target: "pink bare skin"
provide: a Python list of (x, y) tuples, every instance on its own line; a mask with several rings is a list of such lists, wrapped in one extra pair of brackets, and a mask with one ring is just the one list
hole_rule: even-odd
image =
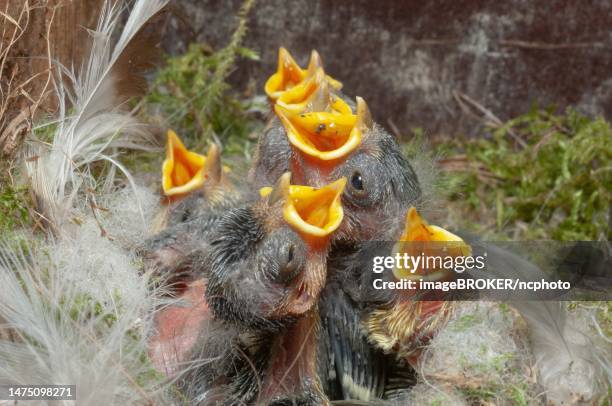
[(157, 369), (170, 377), (174, 376), (179, 369), (180, 364), (188, 360), (189, 353), (196, 342), (203, 323), (212, 316), (204, 297), (206, 286), (206, 280), (199, 279), (187, 283), (184, 290), (179, 294), (182, 303), (168, 307), (160, 311), (155, 317), (156, 333), (151, 338), (149, 344), (149, 353), (152, 360)]

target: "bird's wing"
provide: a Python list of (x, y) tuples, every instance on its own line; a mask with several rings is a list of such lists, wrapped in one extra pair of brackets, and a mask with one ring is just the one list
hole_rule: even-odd
[(381, 351), (375, 349), (368, 343), (367, 338), (362, 329), (359, 309), (346, 294), (338, 286), (330, 285), (325, 291), (321, 301), (321, 314), (323, 333), (323, 339), (328, 341), (329, 355), (330, 377), (335, 378), (336, 384), (337, 393), (337, 397), (366, 401), (380, 398), (383, 394), (386, 377), (385, 356)]

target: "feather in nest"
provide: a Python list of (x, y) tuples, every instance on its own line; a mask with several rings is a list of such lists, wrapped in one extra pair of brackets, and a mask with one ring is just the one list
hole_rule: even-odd
[[(52, 143), (45, 143), (32, 137), (26, 152), (25, 164), (37, 208), (47, 227), (46, 237), (17, 231), (13, 240), (0, 242), (0, 383), (35, 384), (76, 384), (79, 404), (168, 404), (163, 380), (155, 378), (153, 366), (146, 361), (147, 339), (153, 329), (153, 315), (164, 299), (159, 289), (151, 289), (150, 276), (139, 274), (138, 260), (124, 240), (143, 237), (157, 207), (158, 198), (152, 191), (135, 185), (130, 175), (114, 156), (118, 148), (146, 148), (150, 146), (148, 128), (138, 121), (125, 105), (129, 98), (146, 87), (144, 78), (139, 75), (151, 60), (149, 51), (134, 53), (144, 47), (137, 37), (146, 23), (166, 5), (169, 0), (136, 0), (128, 5), (120, 1), (104, 3), (96, 29), (90, 32), (92, 41), (89, 56), (78, 73), (60, 66), (55, 77), (55, 88), (59, 106)], [(97, 189), (97, 199), (111, 209), (94, 215), (87, 201), (92, 194), (86, 190), (101, 181), (104, 187)], [(128, 189), (113, 188), (113, 177), (116, 170), (122, 171), (133, 186), (131, 196), (126, 196)], [(108, 161), (112, 168), (101, 179), (93, 175), (92, 164)], [(134, 214), (142, 216), (143, 225), (134, 224)], [(78, 224), (71, 222), (73, 215), (81, 220)], [(126, 20), (120, 19), (125, 11), (129, 13)], [(102, 226), (106, 227), (107, 234), (99, 232)]]
[[(79, 404), (113, 404), (150, 403), (160, 392), (154, 387), (143, 385), (138, 378), (151, 371), (141, 361), (146, 349), (146, 338), (152, 331), (152, 316), (159, 303), (159, 292), (150, 293), (147, 277), (135, 277), (138, 271), (133, 253), (101, 235), (93, 218), (83, 210), (84, 190), (95, 186), (96, 180), (90, 169), (95, 162), (108, 161), (113, 168), (105, 179), (103, 189), (112, 197), (112, 176), (115, 170), (122, 171), (137, 190), (129, 174), (115, 157), (116, 148), (145, 148), (149, 146), (148, 130), (127, 109), (126, 100), (143, 89), (144, 81), (138, 74), (151, 60), (136, 37), (146, 23), (167, 4), (168, 0), (137, 0), (133, 4), (121, 33), (116, 36), (124, 3), (105, 2), (97, 28), (91, 32), (92, 43), (90, 55), (78, 73), (62, 67), (54, 78), (59, 108), (53, 140), (50, 145), (32, 138), (26, 156), (38, 156), (36, 160), (25, 160), (38, 210), (55, 236), (44, 243), (3, 244), (0, 248), (0, 332), (8, 326), (17, 339), (0, 341), (0, 380), (24, 383), (76, 383), (79, 388)], [(581, 391), (587, 398), (591, 387), (594, 394), (609, 384), (610, 364), (608, 354), (602, 352), (566, 319), (565, 312), (552, 303), (515, 304), (530, 325), (534, 352), (540, 372), (540, 380), (554, 398), (555, 390), (563, 400), (575, 395), (563, 392), (572, 376), (566, 372), (576, 365), (585, 365), (593, 371), (577, 375), (590, 377)], [(152, 205), (137, 205), (123, 211), (125, 222), (114, 212), (113, 224), (130, 224), (136, 209), (144, 219), (150, 218)], [(70, 220), (76, 213), (87, 220), (77, 234)], [(144, 191), (139, 197), (150, 202), (153, 195)]]
[(39, 214), (56, 234), (65, 232), (75, 197), (84, 187), (93, 188), (96, 183), (89, 169), (93, 163), (104, 161), (110, 162), (112, 168), (105, 181), (106, 186), (112, 184), (112, 176), (117, 169), (123, 172), (133, 186), (133, 181), (129, 173), (115, 158), (114, 153), (117, 148), (146, 149), (151, 147), (149, 135), (146, 126), (139, 122), (127, 108), (126, 103), (130, 97), (147, 88), (142, 72), (152, 63), (151, 47), (142, 45), (144, 41), (140, 35), (145, 24), (167, 4), (168, 0), (139, 0), (134, 3), (117, 41), (112, 41), (119, 26), (121, 13), (127, 6), (122, 2), (105, 2), (102, 8), (97, 28), (90, 32), (92, 40), (89, 56), (78, 73), (61, 66), (57, 69), (54, 82), (58, 103), (58, 117), (52, 122), (58, 125), (50, 145), (33, 138), (25, 154), (36, 159), (26, 159), (26, 170), (31, 179), (32, 189)]
[[(90, 231), (81, 232), (79, 237), (100, 247), (98, 258), (88, 256), (87, 247), (71, 241), (59, 244), (55, 241), (44, 243), (25, 249), (4, 243), (0, 249), (0, 330), (11, 329), (12, 340), (0, 340), (0, 384), (37, 384), (76, 385), (77, 397), (82, 405), (152, 403), (165, 397), (163, 380), (155, 378), (152, 366), (146, 362), (147, 337), (152, 329), (152, 316), (161, 299), (159, 293), (150, 291), (148, 277), (140, 277), (130, 255), (112, 245), (104, 246), (103, 239), (92, 226)], [(53, 250), (53, 256), (46, 256), (39, 252)]]
[[(590, 320), (578, 314), (570, 313), (565, 302), (540, 300), (517, 300), (509, 296), (510, 304), (527, 323), (531, 349), (534, 359), (538, 382), (545, 392), (548, 402), (555, 405), (587, 403), (596, 402), (606, 397), (612, 382), (612, 348), (605, 339), (596, 333), (599, 327), (594, 319)], [(547, 274), (538, 267), (524, 258), (506, 249), (487, 243), (482, 243), (488, 253), (487, 266), (487, 273), (479, 276), (491, 278), (517, 278), (523, 281), (549, 279)], [(554, 257), (553, 252), (548, 255)]]

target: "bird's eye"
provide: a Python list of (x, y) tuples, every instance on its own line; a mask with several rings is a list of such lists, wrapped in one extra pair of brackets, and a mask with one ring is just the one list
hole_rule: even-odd
[(358, 191), (363, 191), (364, 187), (362, 175), (358, 172), (354, 172), (350, 180), (350, 181), (352, 188)]

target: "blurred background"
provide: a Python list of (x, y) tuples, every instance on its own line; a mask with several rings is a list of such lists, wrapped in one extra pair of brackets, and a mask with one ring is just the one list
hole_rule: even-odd
[[(261, 62), (241, 61), (231, 78), (234, 84), (245, 85), (253, 79), (258, 90), (275, 67), (278, 46), (283, 46), (305, 62), (311, 49), (317, 49), (322, 54), (327, 72), (342, 78), (347, 94), (366, 97), (376, 118), (385, 125), (404, 130), (419, 126), (429, 134), (446, 133), (461, 133), (473, 135), (482, 123), (477, 117), (485, 115), (478, 104), (503, 121), (528, 111), (532, 106), (565, 108), (570, 105), (589, 115), (612, 115), (612, 1), (582, 1), (552, 0), (543, 2), (438, 0), (424, 2), (413, 0), (297, 1), (269, 0), (256, 3), (248, 19), (249, 32), (243, 44), (261, 56)], [(241, 0), (178, 0), (175, 4), (178, 15), (170, 20), (164, 32), (164, 49), (173, 54), (185, 52), (189, 43), (204, 42), (216, 48), (224, 45), (235, 27), (234, 16), (241, 4)]]

